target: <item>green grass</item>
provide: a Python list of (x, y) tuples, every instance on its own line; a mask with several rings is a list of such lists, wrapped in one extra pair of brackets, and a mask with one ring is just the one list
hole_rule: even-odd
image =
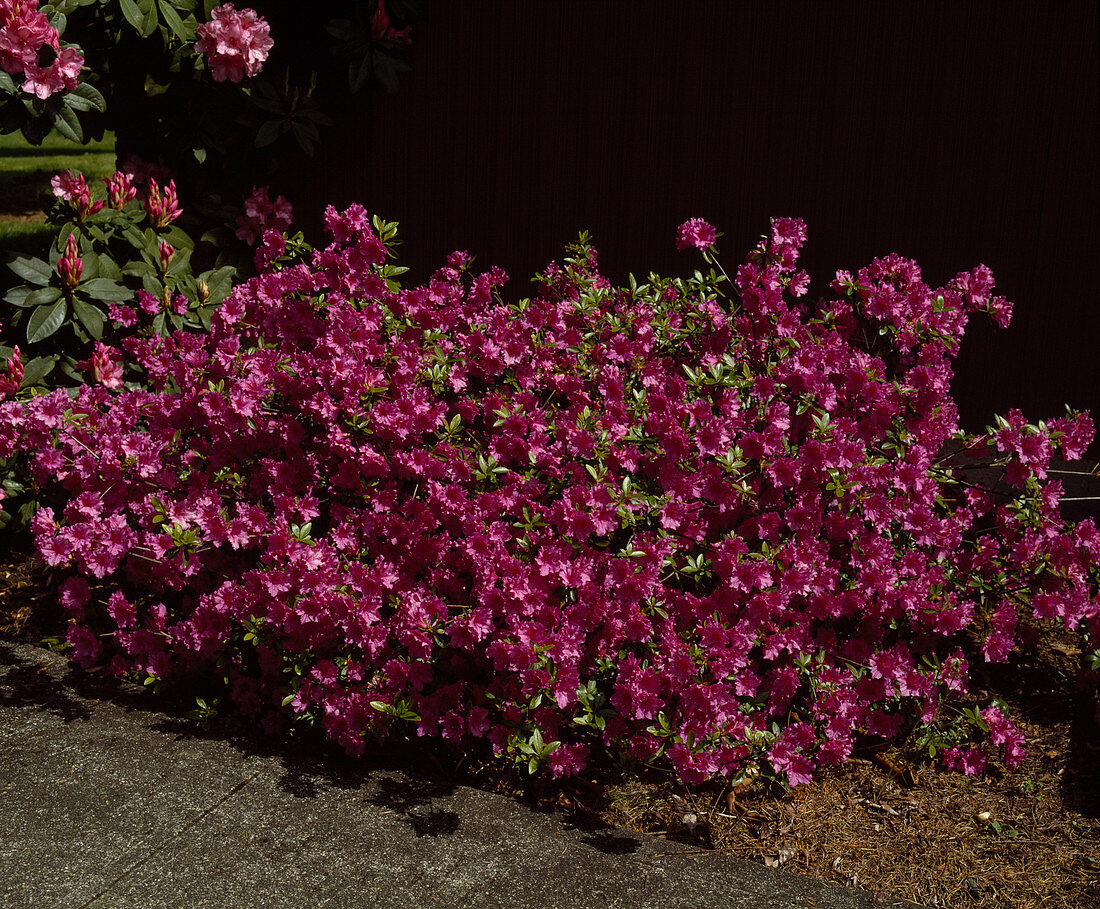
[(83, 173), (90, 184), (94, 185), (115, 171), (114, 135), (107, 133), (101, 141), (81, 145), (54, 134), (47, 137), (41, 146), (31, 146), (18, 134), (0, 135), (0, 251), (39, 252), (49, 243), (52, 231), (44, 224), (44, 206), (49, 206), (50, 178), (59, 171), (67, 169)]

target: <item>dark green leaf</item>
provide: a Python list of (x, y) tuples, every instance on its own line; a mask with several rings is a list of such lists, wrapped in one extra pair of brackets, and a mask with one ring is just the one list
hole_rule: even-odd
[[(8, 291), (4, 297), (4, 301), (18, 307), (25, 306), (36, 305), (26, 303), (27, 297), (31, 294), (33, 289), (26, 285), (20, 285)], [(0, 353), (2, 353), (2, 348), (0, 348)]]
[(124, 228), (122, 232), (124, 238), (133, 246), (137, 249), (142, 249), (145, 244), (143, 233), (135, 226), (131, 225)]
[(159, 312), (154, 318), (152, 324), (153, 331), (158, 335), (165, 335), (165, 316), (164, 312)]
[(184, 247), (176, 250), (169, 265), (168, 273), (176, 277), (178, 277), (189, 272), (189, 264), (192, 251), (191, 248)]
[(15, 94), (16, 90), (14, 82), (8, 73), (0, 70), (0, 91), (4, 91), (10, 94)]
[(105, 278), (117, 281), (121, 281), (122, 277), (122, 272), (113, 258), (106, 254), (101, 254), (98, 259), (99, 276)]
[(63, 103), (51, 115), (51, 122), (54, 129), (61, 135), (75, 142), (83, 143), (83, 134), (81, 125), (74, 111), (67, 104)]
[(349, 64), (348, 77), (349, 88), (353, 93), (359, 91), (370, 79), (372, 70), (370, 53), (369, 52), (361, 58), (353, 61)]
[(96, 306), (74, 297), (73, 305), (74, 313), (81, 323), (87, 330), (89, 335), (95, 340), (101, 340), (104, 322), (104, 315)]
[(87, 83), (82, 83), (76, 88), (68, 94), (68, 98), (79, 98), (90, 108), (102, 112), (106, 110), (106, 104), (103, 95), (93, 86)]
[(265, 122), (258, 128), (254, 142), (254, 146), (257, 148), (265, 147), (275, 142), (281, 132), (285, 131), (286, 121), (273, 119)]
[(195, 36), (195, 26), (184, 22), (170, 3), (161, 0), (160, 7), (160, 13), (166, 24), (179, 39), (184, 42), (191, 42)]
[(230, 291), (237, 270), (232, 266), (224, 266), (216, 270), (204, 273), (201, 279), (206, 281), (208, 288), (211, 302), (220, 302)]
[(142, 37), (150, 37), (155, 30), (159, 22), (159, 19), (156, 7), (155, 0), (137, 0), (136, 5), (141, 14), (142, 18), (140, 26), (136, 26)]
[(133, 297), (133, 292), (124, 286), (106, 278), (96, 278), (78, 285), (80, 290), (94, 299), (107, 302), (123, 302)]
[(338, 40), (343, 41), (350, 41), (356, 38), (358, 34), (358, 30), (353, 22), (348, 19), (333, 19), (326, 24), (325, 28), (328, 33)]
[(48, 357), (37, 357), (25, 364), (23, 379), (20, 388), (26, 388), (37, 384), (52, 371), (57, 361), (57, 355)]
[(63, 324), (67, 309), (66, 301), (62, 299), (51, 305), (39, 306), (32, 314), (28, 322), (26, 335), (28, 343), (36, 343), (54, 334)]
[(177, 250), (193, 248), (194, 242), (190, 236), (180, 228), (176, 226), (171, 226), (167, 230), (160, 233), (155, 249), (159, 247), (159, 240), (164, 240), (171, 244)]
[(34, 290), (28, 294), (21, 306), (27, 307), (45, 305), (51, 304), (61, 298), (62, 294), (60, 289), (53, 287), (47, 287)]
[(155, 275), (155, 268), (148, 262), (144, 260), (134, 260), (123, 266), (122, 273), (126, 275), (136, 276)]
[(8, 263), (8, 267), (17, 275), (32, 284), (39, 285), (47, 285), (53, 274), (53, 268), (46, 262), (37, 258), (18, 257)]

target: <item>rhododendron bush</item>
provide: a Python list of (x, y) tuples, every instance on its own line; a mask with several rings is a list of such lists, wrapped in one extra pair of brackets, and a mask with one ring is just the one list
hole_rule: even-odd
[[(913, 737), (949, 766), (976, 772), (993, 753), (1011, 765), (1023, 757), (1023, 741), (998, 705), (967, 706), (970, 662), (1005, 661), (1025, 627), (1052, 622), (1082, 635), (1086, 653), (1100, 634), (1096, 568), (1100, 538), (1091, 520), (1067, 527), (1058, 514), (1059, 484), (1046, 475), (1052, 453), (1078, 458), (1093, 435), (1085, 414), (1032, 425), (1013, 412), (982, 436), (963, 436), (949, 392), (951, 365), (970, 313), (987, 312), (1004, 325), (1011, 311), (981, 266), (933, 290), (913, 262), (892, 255), (832, 281), (828, 298), (811, 303), (797, 256), (806, 236), (803, 222), (780, 218), (729, 280), (718, 264), (715, 229), (696, 219), (681, 228), (678, 245), (696, 247), (717, 271), (614, 288), (598, 271), (596, 252), (583, 243), (539, 276), (535, 298), (506, 302), (500, 270), (472, 274), (466, 254), (456, 252), (425, 286), (401, 288), (387, 256), (397, 229), (355, 207), (326, 213), (333, 244), (295, 263), (269, 232), (266, 270), (231, 291), (203, 333), (134, 334), (121, 343), (144, 383), (101, 383), (0, 404), (0, 456), (20, 455), (52, 498), (33, 520), (41, 557), (71, 574), (62, 589), (75, 660), (141, 679), (220, 681), (239, 710), (271, 731), (310, 717), (352, 754), (402, 729), (472, 748), (480, 742), (532, 769), (574, 775), (600, 753), (671, 765), (685, 781), (762, 770), (794, 785), (849, 757), (859, 737)], [(1013, 495), (996, 497), (967, 479), (969, 457), (1000, 454)]]

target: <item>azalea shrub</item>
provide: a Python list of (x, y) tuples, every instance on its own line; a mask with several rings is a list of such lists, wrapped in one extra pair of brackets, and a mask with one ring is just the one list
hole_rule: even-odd
[[(1059, 484), (1047, 475), (1052, 454), (1078, 459), (1093, 436), (1085, 413), (1031, 425), (1015, 411), (977, 437), (961, 433), (949, 391), (951, 366), (970, 314), (985, 312), (1004, 325), (1012, 312), (982, 265), (930, 289), (914, 262), (892, 255), (835, 278), (816, 302), (797, 263), (806, 225), (779, 218), (730, 279), (719, 263), (715, 228), (698, 219), (681, 226), (676, 242), (703, 255), (708, 270), (612, 287), (585, 238), (538, 276), (535, 296), (508, 302), (500, 269), (473, 274), (468, 254), (456, 252), (425, 286), (402, 287), (390, 256), (397, 228), (355, 206), (325, 214), (333, 242), (302, 259), (269, 231), (262, 273), (231, 290), (203, 332), (134, 333), (120, 342), (141, 382), (98, 383), (0, 403), (0, 456), (24, 459), (46, 496), (32, 523), (42, 559), (69, 575), (61, 590), (73, 658), (149, 684), (202, 682), (270, 732), (311, 720), (351, 754), (397, 733), (440, 738), (459, 748), (487, 747), (530, 770), (573, 775), (601, 755), (669, 766), (685, 781), (762, 772), (793, 785), (846, 760), (864, 737), (918, 741), (948, 767), (978, 773), (992, 756), (1014, 765), (1025, 747), (1000, 704), (977, 704), (968, 695), (972, 663), (1006, 661), (1028, 629), (1049, 623), (1081, 635), (1083, 653), (1097, 649), (1099, 536), (1091, 519), (1068, 526), (1058, 514)], [(970, 480), (970, 465), (998, 454), (1010, 494), (998, 496)]]

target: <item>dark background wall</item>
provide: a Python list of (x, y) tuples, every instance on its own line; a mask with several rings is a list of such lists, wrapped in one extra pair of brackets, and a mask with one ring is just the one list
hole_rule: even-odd
[(804, 260), (812, 275), (811, 294), (824, 292), (837, 268), (855, 269), (891, 251), (916, 259), (933, 286), (982, 262), (994, 270), (1000, 293), (1016, 303), (1016, 318), (1007, 332), (975, 320), (960, 355), (954, 388), (969, 429), (1016, 405), (1033, 419), (1062, 415), (1065, 403), (1100, 414), (1100, 154), (1100, 72), (1095, 2), (679, 2), (528, 2), (434, 2), (416, 38), (413, 67), (395, 98), (374, 97), (348, 113), (292, 194), (307, 223), (316, 224), (322, 205), (358, 202), (402, 226), (401, 260), (423, 278), (454, 248), (468, 249), (482, 266), (501, 265), (512, 275), (511, 293), (527, 294), (530, 278), (583, 229), (591, 231), (608, 277), (690, 271), (700, 260), (672, 248), (675, 227), (688, 217), (705, 217), (726, 234), (721, 244), (726, 267), (737, 265), (774, 216), (801, 216), (810, 228)]

